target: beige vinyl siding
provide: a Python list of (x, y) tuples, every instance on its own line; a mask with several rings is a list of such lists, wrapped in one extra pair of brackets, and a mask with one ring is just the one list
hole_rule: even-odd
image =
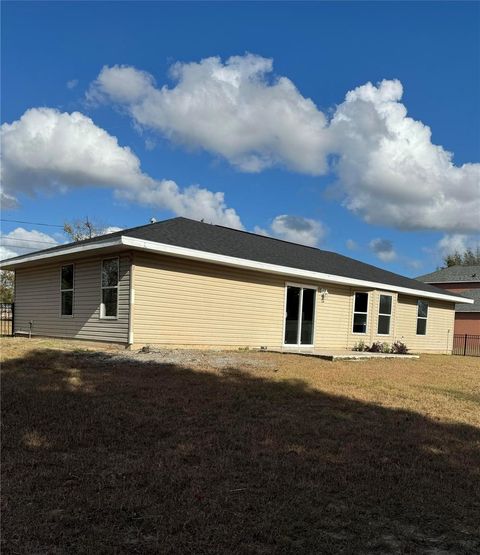
[(397, 338), (405, 341), (411, 351), (422, 352), (450, 353), (453, 346), (454, 321), (455, 319), (454, 304), (447, 302), (429, 299), (425, 299), (429, 302), (426, 336), (416, 335), (417, 317), (417, 302), (418, 298), (403, 295), (399, 295), (398, 308), (397, 328), (396, 332)]
[(284, 306), (284, 280), (268, 274), (165, 256), (135, 253), (135, 266), (133, 326), (134, 342), (186, 346), (260, 347), (279, 348), (282, 342)]
[[(128, 342), (128, 334), (130, 265), (131, 256), (123, 253), (119, 258), (118, 319), (100, 319), (101, 285), (101, 265), (103, 257), (94, 257), (47, 264), (29, 268), (16, 270), (15, 289), (15, 332), (29, 332), (29, 322), (33, 320), (32, 333), (37, 335), (118, 342)], [(60, 274), (62, 265), (74, 263), (74, 283), (73, 316), (61, 316)], [(114, 257), (111, 255), (104, 258)]]
[[(454, 303), (429, 301), (430, 309), (427, 336), (419, 339), (416, 335), (416, 298), (398, 295), (392, 292), (366, 289), (317, 282), (289, 280), (280, 276), (155, 254), (135, 253), (134, 304), (132, 314), (134, 343), (227, 348), (244, 347), (295, 350), (296, 346), (283, 347), (285, 304), (285, 288), (287, 283), (317, 287), (315, 317), (314, 350), (350, 350), (360, 339), (370, 344), (374, 341), (391, 343), (401, 338), (413, 352), (448, 352), (452, 343), (447, 344), (447, 329), (453, 330)], [(355, 291), (369, 291), (367, 334), (353, 334), (353, 304)], [(392, 295), (392, 311), (389, 336), (377, 334), (380, 294)], [(320, 289), (327, 289), (328, 293), (323, 300)]]
[[(137, 252), (120, 254), (120, 269), (118, 318), (114, 320), (100, 319), (101, 283), (101, 256), (72, 260), (75, 266), (73, 317), (60, 317), (60, 276), (62, 263), (49, 263), (16, 271), (15, 332), (29, 332), (29, 320), (33, 321), (32, 334), (129, 343), (129, 325), (133, 331), (133, 342), (138, 345), (145, 344), (230, 348), (266, 346), (271, 349), (296, 349), (283, 346), (286, 283), (317, 287), (315, 315), (314, 350), (350, 350), (360, 339), (370, 344), (374, 341), (391, 343), (399, 338), (414, 352), (451, 352), (453, 339), (454, 303), (430, 300), (426, 336), (416, 336), (417, 298), (384, 291), (357, 288), (344, 285), (292, 280), (281, 276), (161, 255)], [(353, 305), (355, 291), (369, 292), (367, 334), (353, 334)], [(390, 336), (377, 335), (380, 294), (392, 294), (392, 311)], [(132, 276), (134, 292), (130, 300), (130, 280)], [(320, 289), (329, 290), (323, 299)]]
[[(315, 344), (315, 350), (345, 350), (348, 346), (348, 339), (351, 327), (351, 317), (350, 312), (352, 305), (351, 291), (349, 286), (322, 283), (317, 285), (318, 289), (316, 311)], [(323, 300), (320, 292), (322, 288), (327, 290), (328, 293)]]
[[(316, 298), (314, 340), (315, 349), (347, 349), (350, 322), (349, 311), (351, 292), (348, 286), (335, 285), (305, 281), (299, 282), (280, 276), (160, 255), (136, 253), (134, 260), (135, 267), (133, 321), (134, 344), (165, 344), (179, 346), (256, 347), (265, 346), (271, 349), (283, 349), (285, 306), (285, 288), (287, 283), (318, 287)], [(328, 289), (328, 294), (323, 302), (319, 291), (322, 287)], [(284, 349), (296, 349), (295, 345)]]

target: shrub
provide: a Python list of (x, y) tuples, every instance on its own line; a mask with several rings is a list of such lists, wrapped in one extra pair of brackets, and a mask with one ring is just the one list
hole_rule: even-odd
[(383, 342), (382, 345), (382, 353), (391, 353), (391, 347), (389, 343), (385, 342)]
[(408, 353), (408, 349), (406, 345), (406, 344), (401, 341), (397, 341), (392, 344), (391, 351), (391, 353), (396, 354), (406, 354)]
[(382, 349), (382, 343), (381, 343), (377, 341), (377, 342), (372, 343), (372, 344), (368, 350), (370, 352), (375, 353), (379, 353), (383, 352)]
[(353, 351), (364, 352), (364, 351), (368, 351), (369, 349), (368, 345), (363, 341), (358, 341), (353, 347)]

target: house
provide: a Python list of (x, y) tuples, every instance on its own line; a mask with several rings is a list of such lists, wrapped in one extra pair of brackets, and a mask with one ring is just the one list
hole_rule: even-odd
[(0, 267), (15, 271), (15, 333), (117, 342), (138, 346), (146, 344), (199, 347), (339, 350), (350, 349), (358, 342), (403, 340), (412, 351), (450, 353), (452, 348), (455, 303), (468, 301), (459, 295), (381, 269), (338, 254), (251, 233), (183, 218), (174, 218), (40, 251), (3, 261)]
[(420, 276), (417, 279), (453, 293), (459, 293), (473, 300), (473, 304), (461, 302), (456, 305), (455, 310), (455, 334), (462, 335), (480, 335), (480, 265), (461, 266), (459, 265), (445, 268), (432, 273)]

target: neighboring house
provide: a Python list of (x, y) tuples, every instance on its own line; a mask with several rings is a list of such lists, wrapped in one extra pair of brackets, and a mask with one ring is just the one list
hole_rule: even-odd
[(15, 333), (31, 331), (35, 335), (110, 341), (138, 346), (146, 344), (199, 347), (338, 350), (351, 349), (356, 342), (403, 340), (412, 351), (450, 353), (452, 348), (455, 303), (464, 301), (463, 297), (337, 254), (251, 233), (181, 218), (167, 220), (53, 248), (3, 261), (0, 266), (15, 271)]
[(449, 291), (456, 294), (459, 293), (466, 297), (474, 300), (473, 304), (460, 303), (456, 305), (455, 312), (455, 334), (459, 334), (480, 335), (480, 265), (462, 266), (458, 265), (442, 269), (435, 272), (417, 277), (420, 281), (434, 285), (439, 288)]

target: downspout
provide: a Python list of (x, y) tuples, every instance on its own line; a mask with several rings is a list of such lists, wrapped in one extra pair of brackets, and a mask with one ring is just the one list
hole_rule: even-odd
[(134, 280), (134, 272), (135, 268), (134, 259), (134, 254), (132, 251), (131, 257), (130, 268), (129, 291), (129, 307), (128, 330), (128, 349), (132, 346), (134, 342), (133, 323), (133, 314), (135, 297)]
[(16, 296), (16, 282), (17, 272), (18, 271), (14, 270), (13, 291), (13, 297), (12, 318), (12, 336), (15, 337), (15, 316)]

